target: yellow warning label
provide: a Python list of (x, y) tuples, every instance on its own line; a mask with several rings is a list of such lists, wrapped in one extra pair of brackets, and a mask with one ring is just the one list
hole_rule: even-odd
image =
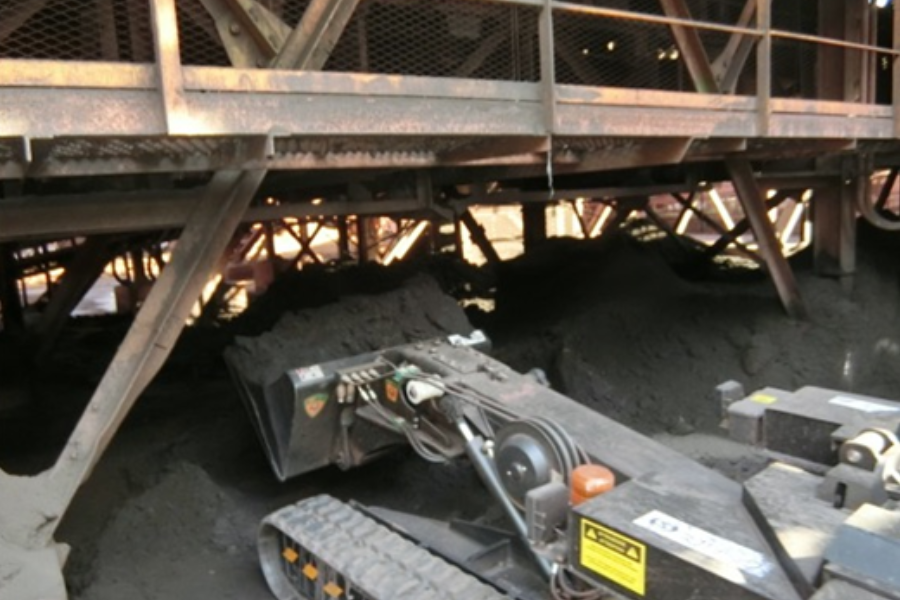
[(584, 567), (636, 594), (644, 596), (646, 592), (646, 545), (585, 519), (581, 519), (580, 563)]
[(765, 394), (761, 394), (757, 393), (750, 397), (751, 400), (758, 403), (767, 405), (777, 402), (777, 397)]

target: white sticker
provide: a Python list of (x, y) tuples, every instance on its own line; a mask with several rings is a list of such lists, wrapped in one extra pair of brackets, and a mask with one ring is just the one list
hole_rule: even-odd
[(743, 572), (760, 577), (766, 576), (772, 568), (769, 560), (761, 553), (691, 525), (659, 511), (654, 510), (636, 519), (634, 523), (659, 535), (706, 556), (733, 566)]
[(312, 365), (314, 366), (299, 368), (295, 370), (299, 382), (304, 383), (318, 380), (325, 377), (323, 370), (319, 365)]
[(447, 339), (452, 346), (474, 346), (486, 342), (487, 338), (483, 331), (475, 329), (469, 337), (462, 336), (457, 334), (450, 335)]
[(900, 408), (844, 396), (837, 396), (828, 401), (831, 404), (846, 407), (855, 410), (867, 413), (887, 413), (900, 412)]

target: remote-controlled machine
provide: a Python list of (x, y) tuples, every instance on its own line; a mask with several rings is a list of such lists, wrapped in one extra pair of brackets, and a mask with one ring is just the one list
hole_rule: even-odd
[(522, 375), (482, 353), (489, 343), (478, 331), (470, 337), (453, 336), (291, 370), (266, 387), (248, 382), (230, 361), (276, 475), (283, 480), (332, 463), (348, 469), (374, 459), (396, 445), (409, 444), (425, 461), (469, 459), (505, 519), (503, 528), (468, 522), (443, 522), (380, 508), (346, 504), (327, 496), (316, 496), (284, 508), (264, 519), (259, 536), (260, 560), (269, 585), (279, 599), (325, 599), (448, 598), (588, 599), (615, 598), (658, 600), (869, 600), (900, 599), (900, 484), (899, 403), (810, 387), (793, 392), (767, 388), (746, 397), (735, 383), (720, 389), (731, 437), (767, 449), (773, 463), (741, 485), (548, 388), (535, 374)]

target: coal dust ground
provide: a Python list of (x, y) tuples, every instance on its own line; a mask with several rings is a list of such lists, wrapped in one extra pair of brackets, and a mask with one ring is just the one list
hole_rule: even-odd
[[(241, 318), (218, 327), (187, 330), (166, 367), (137, 404), (87, 484), (81, 489), (57, 536), (74, 547), (65, 573), (75, 600), (195, 600), (199, 598), (270, 599), (258, 567), (254, 543), (258, 523), (265, 514), (289, 503), (319, 492), (438, 517), (477, 518), (489, 504), (474, 473), (466, 464), (432, 465), (402, 452), (348, 473), (330, 468), (284, 483), (276, 482), (221, 360), (223, 348), (233, 345), (262, 381), (286, 366), (326, 360), (410, 340), (480, 327), (494, 339), (496, 356), (519, 370), (542, 367), (558, 390), (735, 478), (743, 479), (764, 463), (759, 454), (722, 438), (714, 386), (734, 378), (750, 391), (765, 386), (788, 388), (815, 385), (892, 398), (900, 391), (900, 288), (896, 263), (898, 240), (863, 230), (858, 272), (851, 282), (815, 277), (805, 255), (793, 261), (810, 316), (802, 322), (786, 319), (766, 278), (740, 270), (702, 268), (691, 255), (617, 235), (593, 244), (551, 240), (541, 251), (491, 272), (474, 272), (441, 260), (422, 269), (365, 269), (333, 274), (310, 271), (282, 279)], [(4, 378), (0, 396), (29, 392), (32, 404), (6, 412), (0, 422), (0, 466), (15, 473), (33, 473), (51, 464), (128, 325), (124, 319), (80, 319), (71, 326), (48, 364), (30, 377)], [(497, 308), (491, 313), (461, 310), (447, 293), (494, 295)], [(4, 372), (21, 357), (10, 340), (0, 346)]]

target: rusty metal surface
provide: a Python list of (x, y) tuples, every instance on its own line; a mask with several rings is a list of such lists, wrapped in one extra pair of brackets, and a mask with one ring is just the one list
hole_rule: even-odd
[[(540, 34), (541, 1), (462, 0), (442, 3), (379, 0), (271, 3), (263, 0), (171, 0), (155, 3), (138, 28), (139, 3), (75, 0), (65, 9), (84, 18), (77, 45), (59, 16), (60, 0), (12, 0), (0, 13), (8, 17), (0, 38), (0, 173), (3, 178), (204, 170), (235, 166), (242, 160), (227, 151), (241, 136), (273, 133), (279, 150), (266, 167), (276, 169), (438, 166), (465, 158), (504, 163), (518, 144), (525, 155), (542, 153), (540, 138), (583, 137), (598, 141), (611, 137), (892, 139), (893, 108), (885, 105), (797, 100), (816, 96), (805, 76), (820, 43), (831, 52), (866, 53), (854, 48), (873, 39), (855, 37), (842, 49), (833, 38), (815, 39), (816, 19), (790, 3), (777, 0), (772, 4), (772, 73), (733, 68), (726, 87), (743, 91), (756, 82), (774, 98), (692, 93), (691, 73), (702, 78), (701, 90), (711, 91), (709, 61), (732, 65), (736, 46), (754, 45), (762, 35), (745, 0), (608, 3), (596, 6), (554, 2), (544, 16), (551, 29)], [(318, 33), (323, 52), (308, 66), (333, 73), (260, 69), (286, 48), (290, 33), (300, 31), (303, 20)], [(895, 50), (872, 47), (867, 55), (890, 56)], [(541, 35), (553, 35), (551, 43), (540, 44)], [(349, 145), (328, 138), (360, 140)], [(533, 145), (518, 143), (516, 139), (537, 139)], [(542, 75), (553, 80), (532, 84)], [(313, 45), (299, 51), (317, 53)], [(647, 163), (638, 155), (634, 166)]]
[[(108, 373), (56, 467), (38, 478), (12, 477), (0, 471), (0, 538), (23, 549), (51, 550), (52, 531), (143, 385), (161, 362), (178, 332), (159, 323), (183, 323), (184, 310), (238, 222), (327, 215), (447, 214), (476, 202), (537, 204), (579, 196), (596, 197), (690, 191), (689, 181), (581, 189), (576, 182), (556, 188), (552, 177), (731, 158), (731, 169), (786, 305), (797, 314), (803, 309), (765, 219), (760, 187), (746, 160), (812, 157), (867, 150), (896, 158), (900, 87), (875, 76), (880, 63), (900, 57), (900, 49), (880, 45), (874, 27), (843, 28), (796, 0), (619, 0), (558, 2), (543, 0), (0, 0), (0, 180), (4, 180), (0, 240), (13, 240), (93, 233), (186, 227), (196, 251), (185, 250), (156, 295), (123, 346), (125, 354)], [(204, 206), (224, 220), (218, 240), (189, 218), (198, 201), (195, 186), (209, 180), (208, 172), (238, 170), (221, 205), (235, 209), (223, 217), (209, 201)], [(368, 173), (428, 168), (426, 194), (390, 189), (383, 199), (354, 184)], [(454, 184), (543, 177), (548, 190), (511, 185), (462, 199), (436, 200), (439, 183)], [(274, 171), (299, 202), (253, 206), (241, 217), (265, 172)], [(138, 178), (100, 194), (101, 175), (167, 174), (181, 189), (136, 191)], [(303, 192), (316, 181), (342, 190), (319, 205)], [(267, 154), (245, 152), (249, 137), (267, 138)], [(802, 174), (811, 185), (824, 176), (834, 184), (834, 173)], [(874, 5), (858, 1), (854, 11), (880, 11)], [(840, 63), (840, 70), (827, 75), (831, 59)], [(819, 0), (825, 10), (839, 0)], [(180, 272), (188, 287), (172, 280)]]

